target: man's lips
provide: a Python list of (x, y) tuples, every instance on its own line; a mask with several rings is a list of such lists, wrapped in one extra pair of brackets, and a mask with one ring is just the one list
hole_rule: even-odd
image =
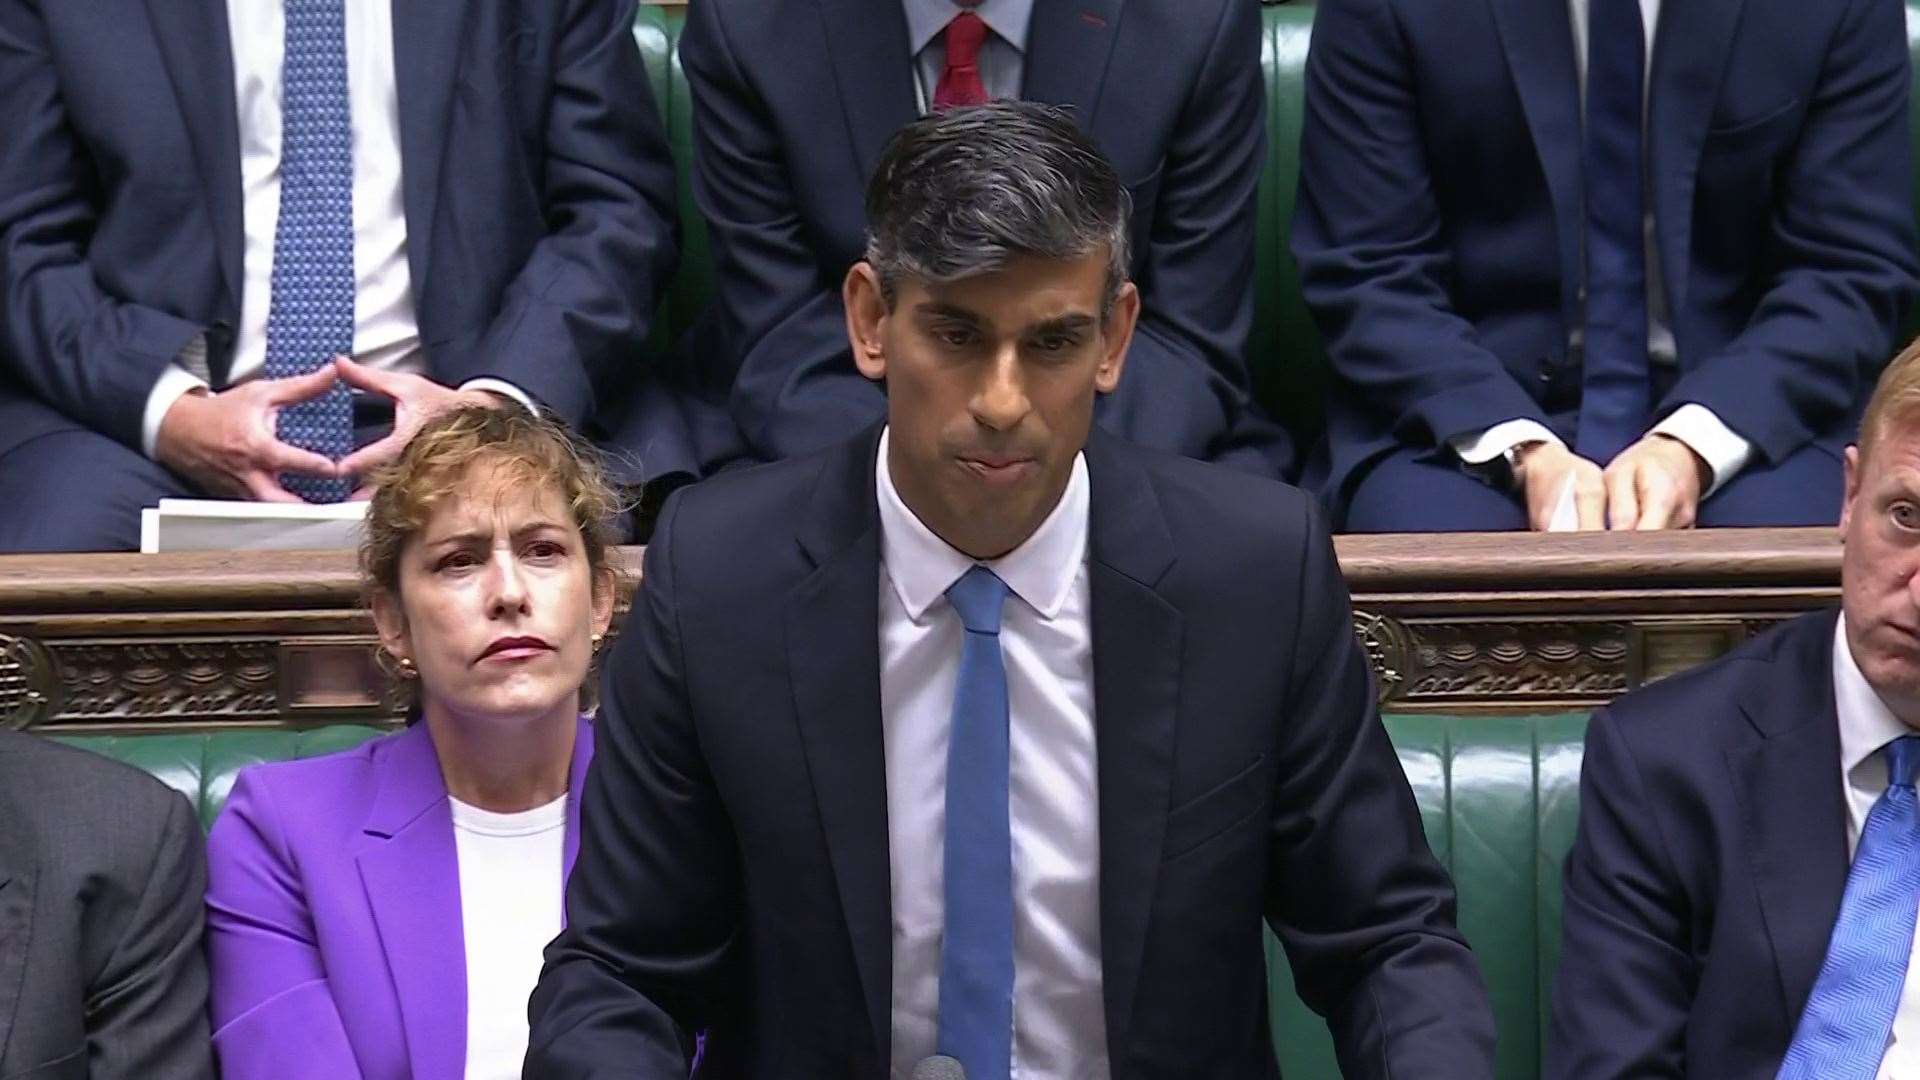
[(505, 659), (518, 659), (553, 651), (551, 644), (537, 636), (513, 636), (497, 639), (488, 645), (479, 658), (485, 660), (497, 657)]
[(1022, 477), (1032, 468), (1036, 467), (1036, 459), (1023, 455), (997, 453), (974, 453), (959, 455), (958, 459), (961, 465), (980, 476), (991, 481), (1011, 481)]

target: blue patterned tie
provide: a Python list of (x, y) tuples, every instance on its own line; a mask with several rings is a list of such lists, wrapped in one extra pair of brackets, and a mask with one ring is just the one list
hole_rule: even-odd
[(1826, 955), (1780, 1071), (1781, 1080), (1871, 1080), (1878, 1071), (1905, 981), (1920, 904), (1920, 808), (1914, 785), (1920, 766), (1920, 736), (1905, 736), (1884, 746), (1890, 785), (1870, 810), (1860, 837)]
[(969, 1080), (1005, 1080), (1010, 1073), (1014, 986), (1012, 872), (1009, 808), (1009, 713), (1006, 676), (998, 634), (1008, 587), (987, 568), (977, 565), (947, 590), (947, 596), (966, 630), (952, 709), (946, 788), (944, 866), (944, 926), (939, 977), (938, 1052), (959, 1059)]
[[(313, 372), (335, 356), (351, 354), (354, 329), (354, 292), (351, 129), (343, 0), (285, 0), (285, 51), (282, 75), (283, 134), (280, 165), (281, 187), (271, 278), (264, 376), (284, 379)], [(350, 390), (338, 380), (327, 395), (280, 409), (276, 430), (281, 441), (339, 461), (354, 449)], [(339, 502), (351, 493), (350, 481), (288, 474), (282, 485), (311, 502)]]
[(1643, 196), (1642, 129), (1645, 49), (1639, 0), (1592, 0), (1589, 10), (1589, 43), (1583, 164), (1586, 187), (1586, 292), (1582, 386), (1574, 446), (1579, 455), (1603, 465), (1642, 435), (1649, 421), (1650, 393)]

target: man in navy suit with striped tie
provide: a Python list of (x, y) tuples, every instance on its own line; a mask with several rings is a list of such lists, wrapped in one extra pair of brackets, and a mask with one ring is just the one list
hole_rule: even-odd
[(1920, 1076), (1920, 965), (1914, 964), (1916, 918), (1920, 918), (1920, 810), (1913, 785), (1920, 774), (1920, 347), (1911, 346), (1890, 364), (1866, 408), (1858, 445), (1846, 449), (1841, 608), (1797, 618), (1712, 663), (1619, 699), (1591, 720), (1583, 768), (1578, 833), (1565, 867), (1562, 957), (1554, 992), (1548, 1075), (1557, 1078), (1675, 1077), (1824, 1079)]
[(905, 128), (880, 157), (868, 198), (872, 241), (842, 287), (854, 362), (886, 389), (886, 420), (818, 453), (684, 487), (667, 502), (649, 547), (642, 587), (609, 665), (567, 914), (532, 1000), (528, 1077), (672, 1076), (706, 1030), (702, 1076), (907, 1078), (938, 1055), (959, 1060), (969, 1079), (1277, 1077), (1261, 946), (1263, 922), (1284, 942), (1305, 1002), (1326, 1016), (1348, 1077), (1484, 1079), (1492, 1070), (1492, 1020), (1479, 970), (1454, 925), (1452, 885), (1428, 849), (1411, 793), (1379, 719), (1331, 544), (1307, 496), (1274, 480), (1120, 442), (1094, 428), (1094, 400), (1121, 382), (1142, 302), (1128, 275), (1125, 187), (1063, 109), (1008, 101), (936, 115)]
[(0, 13), (0, 369), (0, 551), (130, 549), (138, 544), (139, 509), (169, 495), (329, 501), (345, 498), (431, 414), (462, 401), (539, 409), (579, 426), (611, 391), (653, 392), (653, 381), (633, 377), (655, 302), (676, 258), (673, 169), (632, 32), (634, 0), (506, 0), (492, 4), (329, 0), (128, 0), (74, 4), (2, 0)]
[(1896, 0), (1321, 0), (1307, 66), (1300, 188), (1291, 241), (1334, 373), (1328, 405), (1326, 497), (1347, 532), (1831, 524), (1840, 497), (1841, 457), (1920, 275), (1914, 249), (1906, 5)]

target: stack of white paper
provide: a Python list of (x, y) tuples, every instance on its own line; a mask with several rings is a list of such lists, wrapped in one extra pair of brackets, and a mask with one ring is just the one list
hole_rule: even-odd
[(367, 504), (366, 500), (324, 504), (306, 504), (194, 499), (161, 499), (158, 506), (142, 510), (141, 549), (143, 553), (196, 550), (353, 548), (359, 545)]

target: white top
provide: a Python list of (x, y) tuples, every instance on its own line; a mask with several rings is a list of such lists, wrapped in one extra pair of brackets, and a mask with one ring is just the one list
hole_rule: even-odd
[[(1026, 543), (987, 564), (1010, 588), (999, 637), (1006, 666), (1009, 706), (1010, 808), (1015, 960), (1013, 1076), (1030, 1078), (1104, 1078), (1109, 1075), (1100, 954), (1098, 798), (1087, 557), (1089, 484), (1084, 458), (1078, 458), (1061, 501)], [(936, 1049), (944, 873), (945, 781), (951, 711), (964, 628), (943, 593), (976, 562), (942, 541), (901, 501), (888, 472), (888, 436), (883, 431), (876, 470), (881, 544), (879, 635), (892, 901), (892, 1072), (900, 1080)]]
[[(1842, 778), (1847, 804), (1847, 844), (1851, 859), (1869, 811), (1889, 785), (1886, 760), (1877, 752), (1893, 739), (1916, 732), (1893, 714), (1862, 674), (1846, 642), (1844, 615), (1837, 622), (1833, 654), (1834, 690), (1839, 726)], [(1877, 1079), (1920, 1076), (1920, 931), (1915, 934), (1916, 952), (1910, 955), (1901, 997)]]
[[(413, 305), (402, 181), (403, 177), (390, 0), (344, 0), (352, 147), (355, 292), (354, 358), (380, 369), (426, 374)], [(284, 0), (227, 0), (239, 137), (244, 235), (241, 308), (229, 373), (230, 385), (258, 376), (264, 365), (271, 276), (280, 197)], [(204, 337), (196, 339), (150, 391), (143, 424), (143, 446), (152, 457), (161, 421), (179, 395), (210, 384)], [(503, 392), (531, 408), (527, 395), (501, 380), (476, 380), (466, 386)]]
[(466, 965), (467, 1027), (465, 1080), (519, 1080), (529, 1039), (527, 1001), (540, 975), (543, 949), (562, 929), (566, 795), (547, 804), (517, 813), (494, 813), (449, 797), (456, 844)]
[[(1649, 432), (1668, 435), (1684, 443), (1708, 464), (1712, 478), (1702, 497), (1715, 492), (1751, 461), (1752, 443), (1729, 428), (1715, 412), (1697, 403), (1686, 403), (1654, 425)], [(1648, 353), (1651, 363), (1667, 365), (1677, 363), (1677, 345), (1671, 329), (1659, 259), (1651, 203), (1642, 219), (1647, 272)], [(1542, 425), (1530, 419), (1514, 419), (1449, 440), (1454, 451), (1469, 465), (1484, 464), (1528, 441), (1560, 442), (1560, 438)], [(1587, 59), (1588, 16), (1591, 0), (1568, 0), (1576, 68), (1584, 99)], [(1645, 73), (1650, 87), (1655, 36), (1662, 0), (1640, 0), (1646, 53)], [(1574, 327), (1570, 337), (1576, 342), (1584, 336), (1584, 327)]]

